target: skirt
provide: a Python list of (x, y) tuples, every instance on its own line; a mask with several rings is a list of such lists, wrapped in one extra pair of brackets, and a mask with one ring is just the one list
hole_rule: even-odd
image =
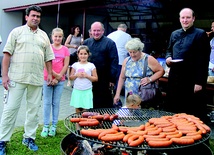
[(74, 107), (75, 108), (79, 108), (88, 109), (93, 108), (93, 97), (92, 88), (85, 90), (81, 90), (73, 89), (72, 91), (70, 105)]

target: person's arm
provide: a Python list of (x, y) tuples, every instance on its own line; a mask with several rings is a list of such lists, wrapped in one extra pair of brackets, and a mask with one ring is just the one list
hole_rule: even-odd
[(48, 74), (47, 80), (47, 84), (50, 85), (52, 81), (52, 60), (45, 62), (46, 67)]
[(157, 80), (164, 75), (165, 72), (164, 69), (159, 63), (153, 56), (148, 56), (148, 67), (153, 71), (153, 75), (150, 77), (145, 77), (141, 79), (140, 84), (140, 85), (144, 85), (143, 86), (148, 84), (149, 83), (153, 82)]
[(172, 35), (171, 35), (168, 47), (166, 51), (166, 57), (165, 55), (166, 61), (166, 65), (170, 67), (172, 58), (172, 46), (173, 48), (172, 41)]
[(98, 79), (96, 68), (95, 67), (92, 71), (92, 73), (93, 74), (89, 75), (85, 73), (85, 76), (84, 77), (89, 79), (91, 82), (95, 82), (99, 80)]
[(108, 46), (109, 46), (109, 52), (110, 68), (110, 79), (109, 83), (110, 81), (110, 86), (115, 84), (113, 83), (116, 83), (117, 77), (116, 77), (118, 70), (118, 60), (119, 62), (118, 54), (115, 42), (112, 41)]
[(66, 56), (64, 60), (64, 65), (61, 71), (59, 72), (61, 73), (57, 73), (54, 71), (52, 71), (53, 76), (59, 81), (61, 81), (62, 76), (66, 73), (67, 70), (69, 65), (69, 61), (70, 57), (68, 56)]
[(200, 36), (198, 35), (194, 52), (197, 52), (195, 53), (194, 54), (194, 74), (194, 81), (195, 83), (194, 92), (198, 92), (198, 91), (202, 90), (202, 87), (205, 87), (207, 82), (208, 70), (210, 55), (211, 50), (210, 45), (209, 39), (208, 38), (206, 34), (206, 32), (202, 32)]
[(73, 48), (70, 43), (72, 35), (70, 34), (67, 38), (64, 45), (68, 48)]
[(116, 93), (114, 97), (114, 104), (118, 102), (120, 99), (120, 95), (122, 88), (124, 84), (125, 78), (125, 67), (128, 60), (128, 58), (126, 58), (123, 62), (120, 75), (119, 78), (118, 84), (117, 87)]
[(3, 86), (7, 91), (8, 89), (9, 80), (10, 80), (8, 76), (8, 72), (9, 68), (11, 55), (7, 52), (4, 52), (4, 55), (2, 61), (2, 82)]
[(71, 70), (69, 77), (70, 80), (74, 80), (78, 77), (76, 73), (75, 75), (76, 70), (72, 67)]
[(164, 68), (163, 68), (157, 60), (158, 59), (156, 59), (152, 56), (148, 56), (148, 65), (150, 69), (151, 67), (151, 69), (154, 73), (150, 78), (149, 80), (151, 80), (150, 82), (156, 81), (157, 80), (163, 76), (165, 72)]

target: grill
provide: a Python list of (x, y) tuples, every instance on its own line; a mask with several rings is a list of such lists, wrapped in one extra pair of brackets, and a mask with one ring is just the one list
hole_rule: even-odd
[[(123, 109), (111, 108), (108, 108), (104, 109), (91, 109), (87, 111), (92, 112), (96, 112), (102, 114), (108, 113), (109, 114), (118, 114), (118, 119), (117, 119), (112, 122), (108, 121), (103, 121), (99, 126), (93, 127), (89, 127), (93, 129), (100, 128), (107, 129), (112, 127), (112, 123), (122, 126), (138, 126), (141, 124), (145, 124), (151, 118), (158, 118), (162, 116), (170, 116), (174, 115), (174, 113), (163, 111), (158, 110), (140, 109), (129, 109), (121, 108)], [(134, 150), (173, 150), (188, 147), (194, 146), (202, 143), (209, 139), (211, 132), (203, 135), (202, 139), (201, 139), (190, 145), (179, 145), (173, 144), (169, 147), (157, 148), (150, 147), (147, 143), (148, 142), (143, 142), (140, 146), (136, 147), (132, 147), (128, 146), (128, 144), (121, 141), (114, 142), (108, 143), (104, 143), (104, 142), (94, 138), (85, 137), (80, 134), (80, 131), (82, 128), (87, 129), (87, 127), (80, 127), (75, 124), (77, 123), (74, 123), (70, 122), (70, 118), (83, 117), (81, 116), (82, 112), (79, 113), (75, 113), (65, 118), (65, 125), (68, 130), (73, 133), (78, 137), (85, 139), (92, 142), (101, 144), (110, 145), (115, 147), (119, 147)]]

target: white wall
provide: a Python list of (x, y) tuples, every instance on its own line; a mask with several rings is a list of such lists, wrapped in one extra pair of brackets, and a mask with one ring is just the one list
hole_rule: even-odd
[(22, 25), (22, 18), (23, 16), (21, 12), (9, 12), (5, 13), (5, 12), (1, 10), (0, 17), (0, 34), (2, 38), (2, 44), (0, 46), (0, 56), (4, 55), (2, 54), (3, 48), (6, 42), (8, 36), (11, 30), (16, 27)]

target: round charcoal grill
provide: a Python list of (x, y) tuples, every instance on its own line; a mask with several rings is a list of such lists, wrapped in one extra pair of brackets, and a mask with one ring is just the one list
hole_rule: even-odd
[[(124, 108), (120, 109), (112, 108), (106, 108), (104, 109), (92, 109), (87, 111), (92, 112), (96, 112), (102, 114), (108, 113), (109, 114), (118, 114), (119, 118), (113, 121), (114, 122), (106, 121), (102, 121), (99, 126), (94, 127), (90, 127), (92, 129), (96, 129), (100, 128), (107, 129), (112, 127), (112, 123), (121, 126), (138, 126), (141, 124), (145, 124), (151, 118), (158, 118), (162, 116), (170, 116), (174, 115), (174, 113), (163, 111), (156, 110), (142, 109), (128, 109)], [(174, 149), (172, 150), (188, 147), (194, 146), (202, 143), (209, 139), (211, 132), (203, 135), (202, 139), (197, 141), (193, 144), (189, 145), (180, 145), (172, 144), (171, 146), (167, 147), (162, 147), (154, 148), (149, 146), (145, 141), (140, 145), (137, 147), (132, 147), (128, 146), (128, 144), (121, 141), (112, 142), (108, 143), (104, 143), (104, 142), (94, 138), (85, 137), (80, 134), (80, 131), (82, 128), (87, 129), (88, 127), (81, 127), (77, 124), (79, 123), (74, 123), (70, 122), (70, 118), (82, 117), (82, 112), (78, 113), (75, 113), (65, 118), (65, 124), (66, 128), (79, 137), (93, 142), (102, 144), (109, 145), (116, 147), (122, 147), (127, 149), (138, 150), (169, 150)]]

